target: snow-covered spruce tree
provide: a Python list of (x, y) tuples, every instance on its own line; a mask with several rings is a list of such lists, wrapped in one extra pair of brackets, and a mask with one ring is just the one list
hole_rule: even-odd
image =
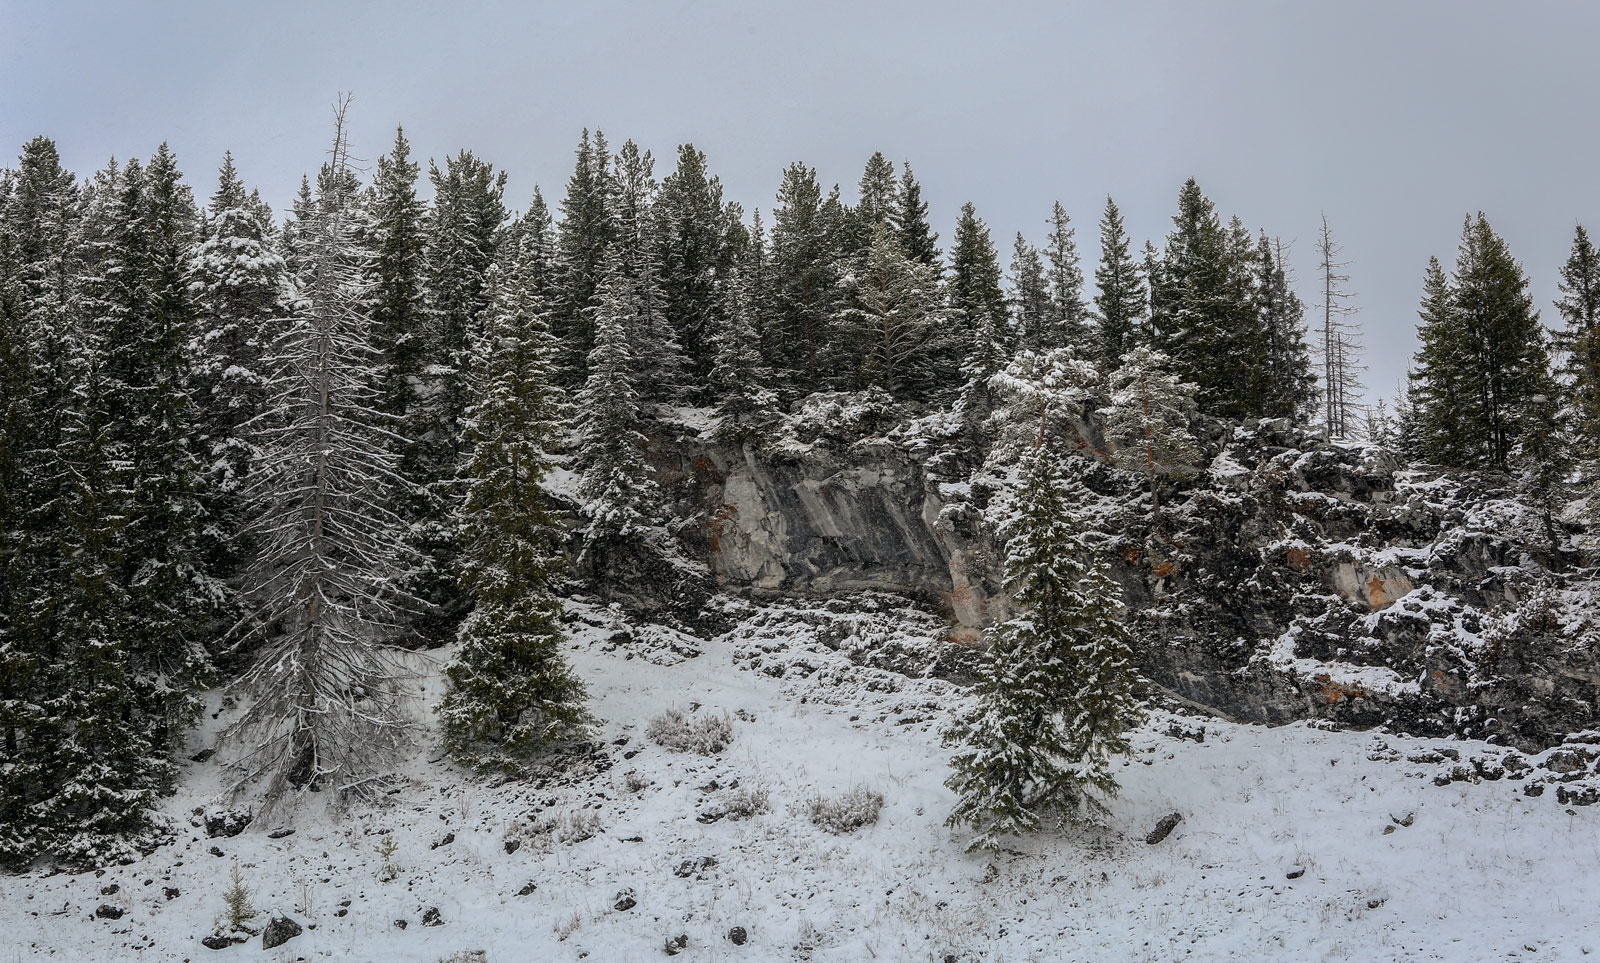
[(242, 491), (259, 455), (245, 426), (262, 408), (266, 399), (262, 355), (274, 321), (281, 314), (279, 298), (286, 266), (272, 245), (271, 224), (256, 196), (245, 192), (230, 154), (226, 154), (193, 266), (198, 313), (195, 355), (194, 398), (202, 413), (202, 440), (206, 471), (204, 494), (209, 525), (203, 535), (210, 564), (219, 576), (228, 577), (242, 565), (248, 550), (237, 542), (237, 533), (243, 523)]
[(1156, 347), (1170, 356), (1175, 374), (1197, 387), (1197, 399), (1205, 413), (1236, 420), (1261, 415), (1268, 384), (1266, 362), (1267, 341), (1255, 292), (1255, 243), (1236, 217), (1225, 226), (1192, 177), (1180, 191), (1179, 210), (1158, 266), (1151, 264), (1145, 271), (1150, 280), (1152, 319)]
[(369, 263), (370, 287), (371, 339), (380, 356), (377, 385), (381, 410), (394, 419), (394, 428), (405, 440), (400, 456), (404, 472), (418, 486), (424, 485), (423, 438), (427, 433), (424, 370), (431, 359), (423, 276), (426, 211), (416, 192), (420, 166), (411, 159), (410, 145), (399, 127), (391, 151), (377, 160), (376, 176), (366, 199), (372, 255)]
[(760, 440), (778, 418), (775, 394), (766, 386), (772, 379), (760, 353), (759, 338), (752, 322), (757, 309), (753, 287), (743, 270), (729, 275), (725, 286), (722, 328), (718, 333), (716, 363), (709, 376), (716, 397), (714, 437), (718, 440), (743, 444)]
[(502, 260), (513, 260), (522, 256), (524, 245), (528, 246), (533, 267), (532, 283), (536, 292), (549, 305), (555, 296), (556, 244), (556, 227), (539, 185), (535, 185), (532, 197), (527, 208), (511, 225), (501, 246)]
[(627, 273), (635, 311), (631, 322), (634, 363), (639, 374), (637, 381), (642, 401), (647, 405), (692, 397), (695, 393), (686, 378), (687, 361), (675, 327), (666, 314), (667, 304), (660, 285), (660, 266), (654, 207), (659, 188), (653, 174), (653, 157), (649, 151), (641, 151), (631, 139), (625, 142), (614, 161), (615, 207), (615, 247), (619, 265)]
[[(1294, 290), (1282, 239), (1269, 239), (1264, 231), (1260, 235), (1256, 255), (1257, 296), (1265, 338), (1266, 389), (1261, 414), (1266, 417), (1283, 418), (1302, 424), (1316, 407), (1316, 380), (1311, 370), (1305, 335), (1305, 307)], [(1359, 385), (1352, 380), (1346, 384), (1346, 403), (1353, 408), (1359, 407)]]
[(1570, 257), (1560, 271), (1559, 287), (1562, 297), (1555, 302), (1565, 324), (1560, 345), (1567, 350), (1565, 373), (1568, 388), (1568, 406), (1575, 438), (1581, 450), (1591, 453), (1585, 470), (1592, 481), (1600, 478), (1600, 254), (1582, 225), (1577, 225)]
[(125, 577), (136, 542), (128, 531), (137, 518), (136, 467), (121, 455), (113, 397), (126, 389), (110, 375), (109, 353), (100, 334), (83, 329), (70, 337), (69, 362), (74, 404), (67, 418), (60, 457), (67, 470), (63, 502), (64, 529), (58, 533), (66, 574), (54, 595), (58, 658), (43, 668), (47, 683), (35, 693), (50, 724), (51, 744), (47, 771), (47, 791), (32, 805), (36, 850), (73, 862), (102, 863), (128, 856), (149, 832), (149, 812), (158, 795), (170, 790), (174, 772), (170, 758), (172, 727), (167, 701), (186, 698), (187, 691), (153, 677), (138, 649), (145, 615)]
[(1505, 243), (1481, 213), (1465, 222), (1454, 277), (1445, 284), (1436, 263), (1431, 265), (1425, 284), (1424, 322), (1418, 333), (1423, 346), (1417, 355), (1418, 415), (1424, 453), (1446, 466), (1504, 471), (1510, 467), (1527, 431), (1541, 429), (1525, 415), (1538, 397), (1553, 398), (1557, 390), (1549, 370), (1544, 331), (1527, 290), (1528, 280)]
[(908, 256), (936, 269), (940, 266), (941, 252), (937, 246), (938, 235), (932, 231), (928, 218), (929, 204), (922, 199), (920, 186), (908, 162), (904, 162), (896, 204), (891, 214), (891, 224), (897, 237)]
[(54, 142), (39, 136), (25, 145), (16, 170), (0, 176), (5, 189), (0, 218), (0, 361), (4, 364), (5, 390), (0, 391), (0, 624), (0, 742), (5, 778), (0, 780), (0, 862), (20, 866), (53, 845), (54, 831), (42, 810), (64, 782), (70, 761), (59, 752), (77, 704), (65, 686), (71, 673), (57, 602), (71, 577), (63, 556), (69, 471), (62, 461), (70, 416), (75, 410), (69, 348), (81, 326), (81, 205), (74, 176), (62, 168)]
[(1058, 201), (1053, 206), (1045, 251), (1048, 262), (1049, 306), (1047, 318), (1048, 329), (1039, 342), (1044, 347), (1071, 347), (1081, 356), (1086, 356), (1092, 346), (1089, 328), (1089, 315), (1083, 300), (1084, 278), (1070, 217), (1062, 205)]
[(897, 398), (924, 401), (934, 398), (950, 381), (947, 314), (936, 270), (906, 256), (884, 223), (873, 225), (869, 243), (847, 287), (847, 300), (834, 325), (840, 341), (849, 347), (856, 369), (856, 385), (862, 388), (881, 387)]
[(284, 262), (288, 277), (303, 286), (308, 278), (308, 251), (309, 239), (305, 230), (314, 216), (315, 200), (309, 176), (303, 174), (301, 183), (291, 206), (290, 213), (286, 215), (277, 238), (278, 251)]
[(454, 524), (461, 497), (460, 469), (467, 453), (463, 422), (469, 395), (468, 378), (470, 347), (478, 321), (487, 305), (485, 273), (496, 262), (498, 238), (507, 215), (503, 202), (506, 175), (464, 150), (447, 159), (443, 170), (430, 162), (429, 177), (436, 194), (424, 228), (423, 275), (427, 322), (421, 373), (426, 392), (419, 409), (423, 434), (407, 439), (406, 450), (419, 439), (420, 462), (403, 510), (418, 567), (405, 577), (405, 588), (423, 603), (414, 620), (417, 637), (424, 644), (441, 644), (453, 637), (469, 606), (456, 577), (458, 543)]
[(772, 324), (765, 326), (766, 356), (780, 382), (795, 391), (818, 390), (829, 370), (831, 339), (828, 324), (838, 299), (838, 225), (832, 223), (814, 170), (796, 162), (786, 169), (778, 192), (774, 226), (771, 233), (771, 292)]
[(970, 202), (963, 205), (957, 223), (952, 251), (948, 295), (960, 336), (956, 341), (964, 381), (957, 404), (958, 414), (969, 423), (981, 422), (991, 408), (990, 379), (1007, 364), (1014, 347), (1001, 286), (1001, 272), (989, 231)]
[(1180, 382), (1171, 372), (1165, 355), (1145, 345), (1127, 354), (1110, 376), (1110, 404), (1103, 411), (1106, 438), (1115, 445), (1114, 461), (1122, 469), (1143, 475), (1150, 495), (1152, 524), (1161, 525), (1161, 494), (1167, 483), (1192, 478), (1200, 471), (1200, 451), (1188, 427), (1195, 414), (1194, 387)]
[[(227, 593), (208, 570), (203, 550), (202, 465), (193, 447), (199, 433), (199, 412), (191, 401), (194, 309), (188, 292), (194, 212), (170, 153), (162, 149), (147, 168), (135, 161), (101, 172), (91, 185), (82, 226), (84, 272), (79, 280), (81, 323), (63, 335), (77, 355), (71, 370), (74, 394), (67, 407), (76, 435), (90, 434), (94, 451), (88, 455), (70, 438), (61, 447), (68, 506), (76, 486), (101, 484), (97, 472), (114, 478), (106, 492), (95, 492), (96, 511), (88, 513), (115, 533), (84, 536), (86, 546), (65, 555), (68, 566), (98, 566), (96, 578), (110, 581), (87, 620), (97, 629), (113, 632), (129, 672), (126, 682), (134, 707), (125, 724), (140, 728), (156, 753), (168, 750), (199, 709), (192, 690), (208, 667), (207, 647), (214, 639), (213, 617)], [(73, 631), (60, 640), (67, 652), (78, 652)], [(74, 575), (64, 590), (69, 593), (82, 577)]]
[[(133, 518), (135, 470), (121, 432), (129, 402), (127, 384), (111, 375), (107, 348), (109, 295), (119, 288), (105, 275), (129, 274), (145, 304), (147, 258), (131, 265), (110, 253), (121, 248), (114, 223), (146, 237), (141, 177), (133, 178), (135, 210), (124, 213), (125, 184), (114, 164), (83, 193), (91, 216), (80, 219), (69, 175), (61, 178), (52, 147), (33, 153), (37, 140), (25, 151), (22, 178), (32, 197), (10, 198), (34, 206), (6, 210), (4, 249), (23, 286), (3, 306), (28, 312), (8, 319), (8, 351), (36, 361), (17, 381), (7, 383), (8, 408), (37, 405), (40, 414), (24, 426), (8, 422), (5, 442), (30, 445), (7, 453), (4, 500), (7, 546), (4, 610), (0, 620), (0, 720), (4, 731), (0, 787), (0, 862), (20, 866), (41, 855), (94, 864), (127, 856), (146, 829), (154, 797), (170, 785), (166, 719), (159, 712), (165, 690), (136, 663), (135, 640), (141, 627), (129, 591), (129, 526)], [(40, 255), (74, 273), (48, 278), (37, 273)], [(12, 232), (26, 224), (40, 233), (26, 242)], [(66, 216), (72, 219), (71, 233), (52, 233)], [(48, 450), (33, 448), (45, 436), (52, 439)]]
[(874, 227), (881, 225), (892, 228), (891, 223), (897, 210), (899, 199), (899, 187), (893, 163), (888, 160), (881, 151), (875, 151), (866, 164), (858, 185), (858, 201), (855, 212), (858, 229), (863, 245), (869, 241)]
[(444, 741), (458, 760), (470, 765), (515, 771), (519, 761), (551, 742), (570, 738), (582, 729), (584, 689), (560, 650), (564, 639), (553, 583), (563, 566), (561, 531), (540, 487), (549, 464), (546, 450), (556, 417), (551, 384), (553, 346), (543, 302), (534, 290), (536, 267), (532, 245), (526, 245), (508, 278), (492, 266), (487, 283), (489, 302), (482, 335), (476, 341), (472, 366), (473, 402), (466, 414), (466, 430), (473, 449), (466, 469), (467, 487), (460, 528), (464, 584), (475, 606), (459, 630), (460, 648), (446, 669), (447, 689), (439, 708)]
[(409, 732), (402, 706), (404, 675), (386, 643), (406, 630), (406, 602), (397, 586), (408, 556), (399, 521), (387, 501), (400, 482), (388, 420), (377, 408), (376, 369), (380, 361), (370, 342), (369, 275), (345, 125), (346, 98), (337, 107), (333, 149), (318, 178), (317, 196), (297, 228), (303, 236), (307, 281), (293, 293), (292, 312), (267, 352), (270, 401), (255, 425), (263, 456), (247, 490), (252, 520), (247, 532), (261, 547), (243, 587), (250, 615), (239, 631), (260, 639), (256, 663), (234, 686), (251, 704), (227, 734), (240, 751), (234, 762), (238, 791), (259, 783), (273, 802), (315, 787), (363, 796), (385, 784)]
[(960, 797), (946, 824), (976, 831), (968, 850), (997, 849), (1006, 837), (1026, 835), (1052, 824), (1095, 821), (1105, 810), (1102, 798), (1118, 791), (1111, 769), (1113, 756), (1128, 751), (1126, 734), (1141, 718), (1127, 632), (1121, 623), (1121, 591), (1074, 522), (1062, 490), (1058, 464), (1050, 446), (1041, 444), (1033, 454), (1007, 535), (1006, 581), (1020, 614), (993, 630), (979, 680), (975, 712), (954, 722), (945, 732), (945, 743), (957, 748), (946, 784)]
[(1425, 271), (1417, 334), (1419, 345), (1403, 396), (1405, 407), (1399, 412), (1401, 436), (1407, 456), (1448, 464), (1472, 444), (1466, 419), (1470, 388), (1466, 381), (1465, 338), (1459, 333), (1460, 319), (1454, 308), (1454, 291), (1437, 257), (1431, 257)]
[(631, 347), (638, 306), (632, 280), (616, 254), (607, 259), (607, 272), (590, 313), (596, 341), (585, 362), (589, 376), (575, 400), (579, 419), (576, 459), (581, 472), (582, 513), (587, 520), (581, 559), (593, 564), (603, 564), (605, 555), (629, 545), (636, 547), (658, 521), (655, 515), (656, 491), (645, 463), (635, 366)]
[(1098, 357), (1102, 365), (1108, 368), (1118, 363), (1122, 356), (1142, 342), (1147, 304), (1147, 290), (1138, 265), (1130, 254), (1130, 243), (1119, 210), (1109, 195), (1100, 224), (1101, 254), (1095, 273), (1097, 292), (1094, 300), (1096, 312)]
[(147, 286), (144, 304), (134, 308), (105, 340), (111, 392), (127, 402), (112, 428), (120, 456), (133, 466), (124, 578), (133, 615), (129, 641), (134, 672), (145, 682), (146, 718), (156, 745), (166, 747), (200, 709), (190, 690), (208, 668), (207, 648), (224, 629), (213, 622), (230, 593), (206, 566), (202, 528), (206, 524), (203, 452), (195, 450), (203, 415), (193, 398), (196, 307), (191, 291), (197, 212), (168, 146), (162, 144), (145, 169), (141, 208), (148, 235), (119, 253), (124, 266), (144, 258), (144, 266), (134, 271)]
[(578, 149), (573, 173), (569, 179), (557, 227), (555, 271), (555, 296), (551, 304), (552, 327), (564, 354), (557, 367), (569, 388), (582, 384), (587, 374), (586, 360), (595, 343), (591, 306), (604, 276), (606, 255), (615, 237), (614, 208), (614, 185), (610, 171), (610, 154), (603, 132), (584, 130)]
[(706, 379), (717, 360), (714, 341), (723, 308), (717, 296), (716, 283), (724, 252), (722, 185), (717, 177), (708, 175), (706, 155), (691, 144), (680, 145), (675, 170), (664, 179), (654, 207), (656, 255), (664, 315), (672, 321), (677, 341), (685, 353), (687, 383), (702, 400)]
[(1047, 327), (1052, 307), (1043, 260), (1038, 249), (1029, 244), (1019, 231), (1015, 237), (1008, 275), (1009, 297), (1013, 328), (1017, 333), (1018, 347), (1024, 350), (1039, 351), (1063, 345), (1054, 339)]

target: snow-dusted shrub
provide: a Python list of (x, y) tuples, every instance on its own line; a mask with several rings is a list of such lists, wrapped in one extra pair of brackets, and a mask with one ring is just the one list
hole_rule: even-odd
[(601, 830), (601, 816), (593, 810), (580, 809), (561, 812), (542, 817), (525, 828), (524, 833), (533, 845), (541, 850), (551, 848), (552, 844), (574, 845), (595, 837)]
[(738, 788), (727, 793), (723, 800), (723, 808), (728, 819), (736, 820), (748, 818), (770, 811), (769, 792), (764, 786)]
[(564, 942), (568, 939), (580, 928), (584, 921), (581, 911), (573, 910), (571, 914), (558, 920), (554, 925), (553, 930), (559, 942)]
[(842, 795), (834, 797), (815, 796), (807, 805), (811, 822), (821, 828), (836, 835), (848, 833), (867, 825), (875, 824), (885, 800), (882, 794), (859, 784)]
[(629, 770), (623, 777), (623, 789), (630, 794), (637, 794), (650, 786), (651, 782), (635, 770)]
[(711, 755), (719, 753), (732, 742), (732, 719), (726, 715), (708, 715), (691, 718), (677, 709), (668, 709), (651, 720), (646, 731), (647, 739), (674, 751)]
[(488, 957), (485, 950), (464, 950), (459, 951), (439, 960), (438, 963), (488, 963)]

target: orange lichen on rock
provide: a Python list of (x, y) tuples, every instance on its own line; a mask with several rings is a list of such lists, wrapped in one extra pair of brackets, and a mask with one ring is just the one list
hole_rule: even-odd
[(711, 549), (714, 553), (720, 551), (720, 537), (723, 533), (725, 524), (737, 516), (738, 512), (737, 506), (730, 504), (724, 504), (708, 517), (706, 524), (708, 529)]
[(1383, 577), (1373, 576), (1366, 583), (1367, 594), (1371, 607), (1376, 610), (1386, 607), (1394, 601), (1394, 597), (1390, 594), (1388, 582)]
[(694, 459), (691, 466), (697, 479), (702, 482), (709, 481), (715, 484), (721, 484), (725, 478), (716, 470), (715, 465), (710, 459), (702, 456)]
[(1358, 688), (1337, 683), (1327, 674), (1319, 674), (1313, 677), (1313, 681), (1317, 683), (1328, 705), (1333, 705), (1343, 701), (1362, 699), (1366, 698), (1366, 693)]

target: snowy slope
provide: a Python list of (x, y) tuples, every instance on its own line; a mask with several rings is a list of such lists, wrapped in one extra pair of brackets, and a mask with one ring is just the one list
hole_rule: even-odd
[[(1549, 798), (1525, 798), (1514, 781), (1433, 783), (1434, 766), (1405, 759), (1447, 746), (1465, 755), (1486, 746), (1292, 726), (1273, 729), (1156, 713), (1137, 737), (1108, 836), (1031, 839), (994, 859), (972, 854), (941, 824), (951, 805), (937, 727), (961, 694), (953, 684), (863, 666), (861, 647), (914, 651), (932, 643), (933, 622), (881, 611), (841, 638), (853, 615), (747, 609), (741, 626), (719, 640), (694, 640), (661, 628), (631, 629), (583, 605), (571, 656), (591, 684), (607, 752), (564, 777), (492, 787), (418, 753), (408, 789), (388, 808), (332, 817), (303, 811), (291, 836), (268, 838), (281, 822), (261, 817), (239, 836), (212, 839), (189, 822), (221, 784), (213, 764), (190, 764), (182, 791), (166, 805), (179, 830), (176, 840), (138, 863), (97, 873), (0, 877), (0, 960), (435, 960), (477, 949), (492, 963), (551, 960), (638, 961), (664, 958), (664, 941), (686, 935), (685, 960), (740, 960), (1577, 960), (1600, 948), (1600, 806), (1570, 811)], [(214, 952), (198, 942), (212, 932), (232, 862), (241, 865), (262, 912), (277, 907), (309, 928), (274, 951), (252, 942)], [(729, 716), (733, 743), (715, 757), (670, 752), (644, 739), (647, 721), (668, 707)], [(805, 804), (863, 783), (886, 798), (878, 824), (835, 837), (809, 823)], [(706, 822), (736, 791), (767, 790), (769, 813)], [(1143, 835), (1173, 809), (1186, 817), (1168, 840), (1147, 846)], [(399, 877), (385, 882), (376, 843), (394, 838)], [(636, 906), (615, 910), (617, 893), (631, 887)], [(102, 903), (123, 908), (121, 919), (96, 918)], [(437, 907), (443, 925), (422, 925), (427, 908)], [(749, 935), (741, 947), (726, 938), (736, 925)]]

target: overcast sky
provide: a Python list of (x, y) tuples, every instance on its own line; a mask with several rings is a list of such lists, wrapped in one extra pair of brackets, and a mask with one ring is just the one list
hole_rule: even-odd
[(1315, 304), (1313, 237), (1324, 210), (1350, 261), (1375, 393), (1391, 394), (1411, 352), (1422, 273), (1430, 254), (1453, 260), (1464, 214), (1483, 209), (1524, 264), (1546, 322), (1576, 221), (1600, 228), (1599, 2), (1359, 2), (918, 3), (602, 2), (88, 2), (0, 0), (0, 150), (13, 157), (27, 137), (47, 133), (80, 176), (116, 157), (145, 156), (166, 139), (203, 199), (224, 149), (232, 149), (243, 176), (282, 209), (304, 172), (321, 163), (335, 93), (353, 90), (352, 137), (358, 157), (385, 151), (399, 122), (423, 159), (466, 147), (510, 172), (509, 201), (520, 209), (538, 182), (553, 205), (563, 191), (580, 129), (601, 127), (616, 146), (629, 136), (656, 153), (658, 176), (669, 172), (679, 142), (700, 146), (731, 197), (767, 211), (785, 165), (802, 159), (850, 197), (872, 150), (914, 164), (945, 244), (961, 201), (973, 200), (1005, 257), (1018, 229), (1040, 242), (1051, 203), (1059, 198), (1076, 220), (1087, 272), (1098, 253), (1096, 224), (1106, 193), (1115, 195), (1137, 244), (1166, 234), (1181, 181), (1193, 175), (1222, 212), (1291, 241), (1302, 298)]

